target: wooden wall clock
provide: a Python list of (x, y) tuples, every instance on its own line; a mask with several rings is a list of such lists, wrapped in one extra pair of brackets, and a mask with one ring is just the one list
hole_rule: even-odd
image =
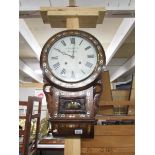
[(101, 76), (102, 71), (106, 61), (105, 58), (105, 53), (103, 48), (99, 41), (92, 35), (86, 32), (78, 30), (67, 30), (58, 33), (51, 37), (45, 44), (42, 50), (40, 60), (40, 65), (43, 72), (44, 84), (44, 91), (48, 105), (48, 109), (50, 118), (50, 122), (52, 123), (52, 132), (54, 136), (63, 136), (67, 137), (74, 136), (89, 137), (87, 138), (93, 137), (94, 131), (95, 117), (98, 107), (98, 100), (100, 95), (102, 91)]

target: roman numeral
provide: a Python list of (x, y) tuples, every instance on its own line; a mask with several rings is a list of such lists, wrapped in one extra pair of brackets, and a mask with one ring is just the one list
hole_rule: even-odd
[(66, 69), (63, 68), (60, 74), (66, 74)]
[(58, 56), (54, 56), (56, 57), (51, 57), (51, 60), (57, 60), (58, 58)]
[(87, 58), (94, 58), (94, 55), (87, 55)]
[(71, 44), (75, 44), (75, 38), (70, 38)]
[(66, 45), (66, 44), (64, 40), (62, 40), (61, 42), (65, 47)]
[(53, 65), (53, 66), (55, 70), (59, 68), (60, 67), (60, 63), (58, 62)]
[(75, 74), (73, 70), (71, 73), (71, 77), (74, 78), (75, 78)]
[(80, 46), (83, 41), (82, 39), (80, 43), (79, 44)]
[(88, 62), (86, 62), (85, 66), (89, 68), (90, 68), (94, 65), (92, 63)]
[(91, 48), (91, 46), (89, 46), (84, 49), (87, 50)]

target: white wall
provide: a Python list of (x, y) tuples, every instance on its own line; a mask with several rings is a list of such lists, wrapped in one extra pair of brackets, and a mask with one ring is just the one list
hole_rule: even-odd
[(35, 94), (35, 88), (19, 88), (19, 101), (28, 101), (28, 96), (34, 96)]

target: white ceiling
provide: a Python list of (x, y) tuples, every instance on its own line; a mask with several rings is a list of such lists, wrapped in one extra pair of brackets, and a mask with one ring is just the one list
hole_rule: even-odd
[[(106, 49), (113, 38), (113, 37), (122, 21), (122, 18), (105, 18), (103, 22), (103, 24), (98, 24), (96, 28), (79, 28), (82, 30), (87, 31), (95, 36), (102, 44), (105, 50), (107, 50)], [(65, 30), (66, 29), (58, 28), (51, 28), (49, 24), (44, 24), (41, 18), (28, 18), (30, 19), (25, 19), (25, 21), (28, 26), (36, 39), (41, 47), (42, 48), (45, 43), (51, 36), (60, 31)]]
[(20, 58), (27, 58), (25, 57), (31, 58), (35, 58), (35, 53), (34, 55), (33, 51), (29, 45), (25, 40), (21, 34), (19, 34), (19, 48)]
[[(76, 6), (85, 7), (85, 6), (88, 7), (106, 7), (107, 9), (116, 10), (134, 10), (135, 8), (135, 0), (76, 0)], [(40, 6), (49, 6), (60, 7), (64, 7), (69, 6), (69, 0), (20, 0), (19, 3), (19, 9), (22, 10), (36, 10), (40, 9)]]
[[(33, 77), (41, 77), (41, 74), (37, 71), (40, 69), (39, 62), (36, 56), (35, 50), (32, 46), (34, 42), (30, 43), (31, 40), (34, 40), (38, 47), (37, 49), (41, 49), (47, 40), (54, 34), (65, 29), (59, 28), (51, 28), (49, 24), (44, 24), (41, 17), (34, 18), (30, 17), (28, 18), (24, 18), (24, 22), (30, 34), (26, 38), (20, 31), (19, 38), (19, 52), (20, 60), (27, 66), (31, 68), (35, 75)], [(105, 18), (102, 24), (98, 24), (96, 28), (82, 28), (80, 29), (88, 32), (92, 34), (100, 41), (104, 48), (106, 53), (112, 41), (124, 19), (123, 16), (126, 17), (126, 15), (123, 15), (122, 18), (113, 18), (105, 17)], [(134, 47), (135, 42), (134, 29), (125, 36), (126, 37), (120, 45), (113, 57), (110, 61), (107, 67), (109, 70), (111, 76), (115, 75), (115, 72), (118, 70), (130, 60), (131, 56), (133, 56), (135, 52)], [(100, 6), (106, 6), (107, 10), (134, 10), (134, 0), (90, 0), (76, 0), (76, 4), (79, 6), (93, 6), (91, 7)], [(28, 12), (34, 10), (38, 10), (42, 6), (69, 6), (69, 0), (43, 0), (45, 1), (39, 0), (20, 0), (20, 6), (19, 8), (21, 12), (26, 10)], [(20, 82), (35, 82), (34, 78), (24, 73), (20, 70)], [(123, 73), (126, 80), (125, 73), (129, 71), (126, 69), (124, 73)], [(31, 37), (28, 42), (27, 38), (31, 35)], [(134, 70), (131, 71), (130, 74), (134, 73)], [(121, 80), (123, 79), (123, 75), (121, 75)], [(38, 55), (41, 51), (37, 51)], [(120, 35), (121, 37), (121, 30)]]

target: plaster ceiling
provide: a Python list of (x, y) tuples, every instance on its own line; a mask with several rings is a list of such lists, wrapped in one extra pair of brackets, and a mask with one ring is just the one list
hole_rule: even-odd
[(37, 81), (32, 78), (28, 75), (23, 72), (24, 71), (19, 70), (19, 82), (24, 83), (36, 83)]
[(19, 34), (19, 57), (22, 58), (35, 58), (35, 55), (33, 51), (29, 45), (25, 40), (21, 34)]
[(123, 45), (122, 43), (122, 45), (114, 56), (114, 58), (128, 58), (129, 59), (133, 54), (134, 56), (135, 50), (135, 29), (133, 29), (133, 31), (131, 33), (127, 38), (124, 43)]
[[(79, 28), (82, 30), (87, 31), (95, 36), (102, 44), (105, 50), (106, 50), (109, 44), (113, 38), (113, 37), (122, 21), (122, 18), (105, 18), (103, 22), (103, 24), (98, 24), (96, 28)], [(44, 24), (41, 18), (28, 18), (30, 19), (25, 19), (25, 21), (32, 32), (34, 36), (38, 42), (41, 47), (42, 48), (45, 43), (50, 37), (56, 33), (66, 29), (56, 28), (51, 28), (49, 24)]]

